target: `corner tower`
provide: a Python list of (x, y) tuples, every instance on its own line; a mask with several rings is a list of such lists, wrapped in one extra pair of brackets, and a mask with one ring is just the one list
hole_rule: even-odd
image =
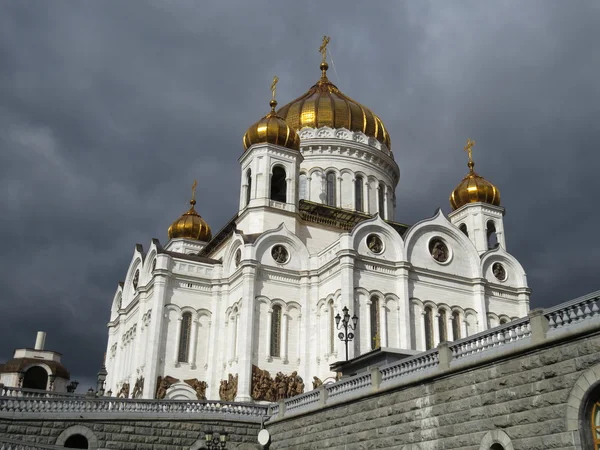
[(500, 206), (500, 194), (498, 188), (473, 171), (475, 164), (472, 158), (472, 148), (475, 144), (474, 140), (468, 139), (464, 149), (468, 154), (469, 159), (468, 164), (469, 172), (452, 192), (450, 198), (450, 203), (453, 210), (449, 215), (450, 221), (469, 237), (480, 254), (498, 246), (506, 250), (503, 222), (504, 208)]
[(297, 133), (275, 110), (277, 103), (275, 99), (278, 77), (274, 77), (271, 87), (272, 97), (270, 103), (271, 111), (248, 129), (243, 138), (243, 143), (245, 151), (239, 160), (241, 167), (241, 184), (239, 210), (240, 214), (237, 225), (240, 230), (247, 234), (259, 233), (277, 226), (283, 221), (290, 230), (295, 230), (296, 216), (298, 205), (298, 183), (300, 167), (303, 158), (300, 152), (300, 140)]
[(378, 213), (383, 219), (395, 219), (395, 189), (400, 179), (400, 171), (392, 153), (390, 137), (382, 120), (369, 109), (341, 92), (327, 77), (328, 64), (326, 60), (328, 37), (324, 37), (320, 50), (323, 58), (320, 65), (321, 77), (306, 93), (279, 109), (278, 114), (292, 127), (298, 131), (300, 138), (300, 150), (304, 158), (300, 169), (299, 188), (300, 199), (345, 209), (372, 214)]

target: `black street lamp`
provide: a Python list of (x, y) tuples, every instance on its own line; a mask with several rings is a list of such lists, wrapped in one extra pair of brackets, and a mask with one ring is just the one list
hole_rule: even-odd
[(205, 434), (205, 440), (207, 449), (209, 450), (226, 449), (226, 443), (228, 439), (228, 435), (226, 433), (216, 434), (213, 435), (212, 431)]
[(345, 331), (338, 334), (339, 339), (345, 343), (346, 361), (348, 360), (348, 342), (352, 341), (354, 337), (354, 333), (351, 331), (355, 331), (357, 326), (358, 318), (355, 314), (352, 317), (352, 325), (350, 322), (350, 317), (348, 308), (346, 306), (342, 309), (343, 315), (343, 319), (339, 313), (335, 316), (336, 326), (337, 329), (340, 330), (340, 321), (342, 322), (341, 326)]

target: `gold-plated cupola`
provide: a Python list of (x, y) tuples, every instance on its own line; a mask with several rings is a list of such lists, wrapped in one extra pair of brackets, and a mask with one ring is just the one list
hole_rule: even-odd
[(295, 129), (289, 126), (285, 120), (276, 113), (275, 109), (277, 105), (276, 97), (276, 85), (279, 79), (276, 75), (271, 86), (272, 96), (270, 103), (271, 111), (264, 117), (254, 124), (249, 127), (243, 137), (243, 144), (246, 151), (253, 145), (264, 143), (277, 145), (294, 150), (299, 150), (300, 146), (300, 139)]
[(192, 239), (205, 242), (209, 241), (212, 237), (212, 233), (210, 228), (206, 221), (197, 213), (194, 207), (196, 203), (195, 196), (195, 191), (197, 184), (195, 180), (192, 186), (192, 197), (190, 201), (191, 208), (171, 224), (168, 229), (168, 235), (169, 239), (180, 238)]
[(343, 128), (353, 131), (359, 131), (370, 137), (374, 138), (391, 149), (390, 137), (381, 119), (369, 109), (344, 94), (332, 83), (328, 79), (326, 73), (329, 67), (326, 61), (327, 44), (330, 39), (325, 36), (320, 49), (322, 56), (322, 61), (320, 65), (321, 77), (319, 81), (309, 89), (306, 93), (279, 109), (278, 114), (292, 127), (299, 131), (304, 127), (317, 128), (326, 126), (334, 129)]
[(497, 206), (500, 206), (500, 192), (494, 185), (473, 171), (475, 164), (472, 158), (472, 148), (475, 144), (474, 140), (468, 139), (464, 150), (468, 152), (469, 158), (468, 164), (469, 172), (452, 192), (450, 198), (450, 203), (453, 211), (468, 203), (482, 202)]

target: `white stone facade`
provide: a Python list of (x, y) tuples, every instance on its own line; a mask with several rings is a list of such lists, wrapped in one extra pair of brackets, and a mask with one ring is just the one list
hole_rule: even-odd
[[(167, 398), (196, 398), (195, 391), (182, 380), (197, 378), (208, 383), (207, 399), (218, 399), (220, 381), (238, 374), (237, 401), (251, 400), (251, 372), (254, 365), (271, 373), (300, 374), (309, 390), (314, 375), (324, 381), (335, 376), (328, 365), (345, 357), (344, 345), (337, 336), (334, 317), (346, 306), (359, 318), (355, 338), (349, 349), (350, 358), (372, 350), (376, 346), (425, 351), (445, 340), (456, 340), (527, 314), (529, 307), (529, 291), (524, 269), (507, 250), (502, 218), (505, 209), (481, 203), (468, 204), (446, 217), (440, 212), (409, 227), (395, 222), (395, 190), (401, 173), (390, 151), (378, 142), (359, 133), (325, 128), (300, 130), (301, 152), (268, 144), (254, 145), (241, 156), (240, 212), (210, 243), (174, 238), (163, 247), (154, 239), (146, 252), (137, 245), (124, 282), (115, 292), (108, 329), (106, 390), (116, 393), (126, 381), (132, 388), (138, 378), (144, 376), (143, 398), (155, 398), (157, 376), (170, 376), (180, 380), (167, 391)], [(273, 201), (271, 184), (276, 166), (285, 169), (285, 196)], [(446, 246), (444, 256), (434, 260), (431, 252), (439, 240)], [(327, 215), (318, 206), (329, 204)], [(277, 253), (282, 245), (288, 253)]]

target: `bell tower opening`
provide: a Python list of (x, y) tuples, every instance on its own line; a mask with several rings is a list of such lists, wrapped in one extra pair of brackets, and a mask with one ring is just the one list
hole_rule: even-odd
[(284, 168), (280, 166), (274, 166), (271, 178), (270, 197), (271, 200), (283, 203), (286, 203), (287, 197), (287, 189), (286, 172)]

